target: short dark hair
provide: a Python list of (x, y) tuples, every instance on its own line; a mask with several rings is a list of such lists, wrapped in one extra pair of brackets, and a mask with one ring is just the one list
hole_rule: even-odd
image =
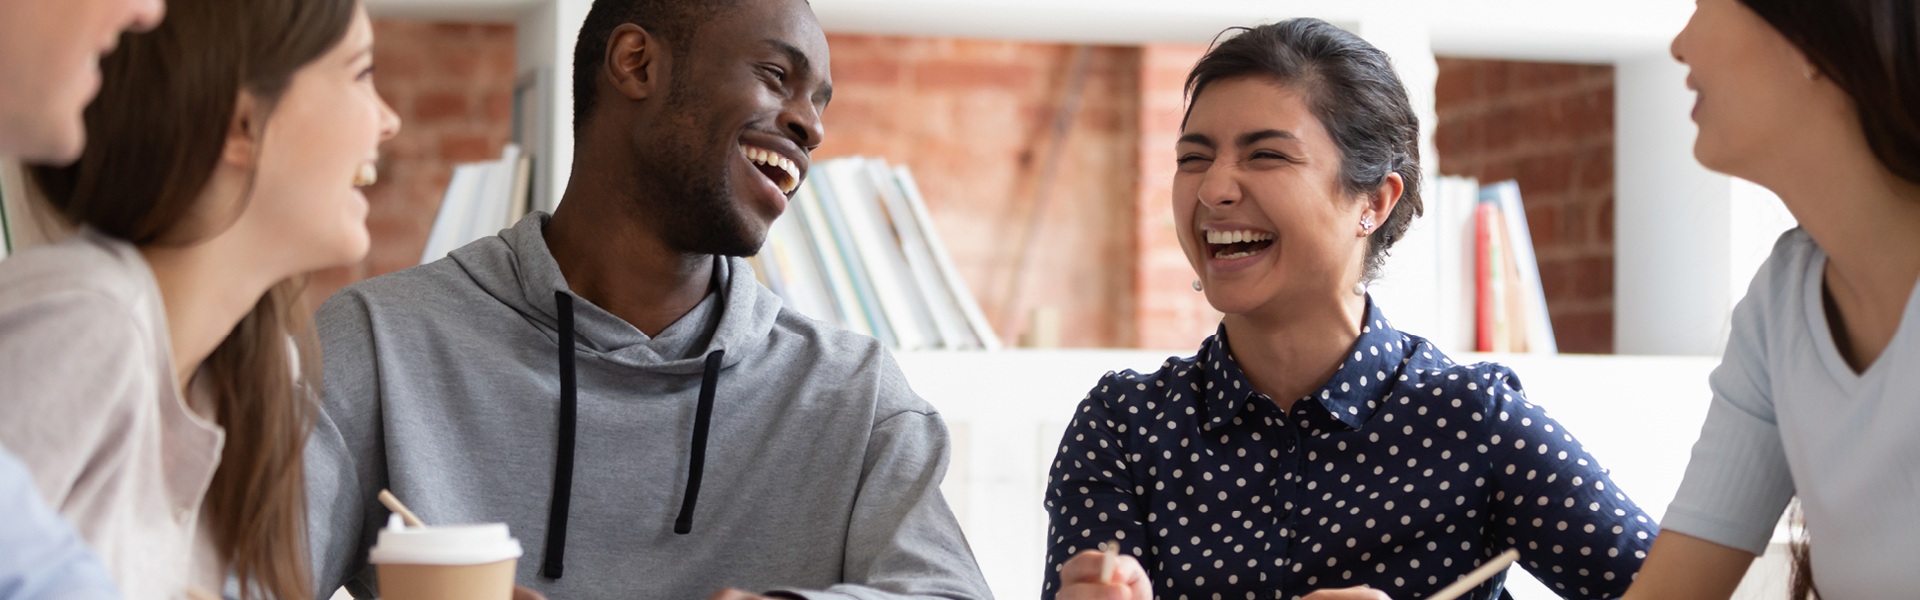
[(1920, 108), (1920, 44), (1920, 6), (1912, 0), (1741, 0), (1797, 47), (1817, 69), (1852, 97), (1866, 140), (1877, 159), (1898, 177), (1920, 185)]
[(1309, 110), (1320, 120), (1341, 152), (1340, 180), (1344, 190), (1357, 195), (1377, 189), (1390, 173), (1399, 173), (1404, 182), (1403, 194), (1386, 220), (1370, 235), (1363, 279), (1372, 280), (1379, 276), (1388, 250), (1423, 210), (1420, 193), (1419, 122), (1387, 54), (1360, 38), (1320, 19), (1300, 18), (1251, 28), (1237, 27), (1225, 31), (1239, 33), (1209, 49), (1192, 70), (1186, 82), (1189, 116), (1193, 100), (1210, 84), (1227, 79), (1250, 76), (1269, 78), (1305, 93)]
[[(574, 129), (577, 134), (590, 117), (595, 107), (597, 87), (596, 71), (603, 66), (608, 43), (613, 30), (622, 24), (633, 23), (677, 51), (684, 52), (702, 24), (723, 10), (737, 5), (740, 0), (595, 0), (580, 30), (576, 43), (573, 68), (574, 114)], [(675, 61), (673, 85), (678, 86), (689, 62), (683, 58)]]

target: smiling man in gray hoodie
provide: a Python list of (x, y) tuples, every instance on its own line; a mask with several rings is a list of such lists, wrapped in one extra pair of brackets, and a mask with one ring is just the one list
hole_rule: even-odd
[(756, 253), (823, 138), (820, 116), (831, 96), (827, 42), (804, 0), (596, 0), (577, 41), (575, 68), (576, 159), (562, 205), (551, 217), (539, 213), (433, 263), (355, 284), (329, 299), (317, 315), (325, 362), (324, 404), (308, 452), (309, 502), (317, 595), (344, 585), (363, 597), (377, 584), (366, 555), (387, 515), (375, 495), (389, 487), (429, 523), (506, 522), (525, 547), (517, 581), (559, 600), (699, 599), (724, 588), (814, 600), (989, 599), (987, 587), (939, 488), (949, 444), (941, 417), (910, 389), (888, 353), (873, 339), (839, 330), (785, 309), (738, 258)]

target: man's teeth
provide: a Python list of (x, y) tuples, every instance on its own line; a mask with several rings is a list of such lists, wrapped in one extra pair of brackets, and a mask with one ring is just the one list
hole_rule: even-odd
[(1275, 234), (1266, 232), (1247, 230), (1225, 231), (1210, 231), (1205, 231), (1206, 237), (1206, 242), (1210, 244), (1226, 244), (1265, 241), (1275, 239)]
[(800, 178), (800, 174), (796, 164), (792, 161), (772, 151), (742, 144), (740, 147), (744, 156), (754, 163), (774, 166), (782, 170), (786, 176), (783, 181), (775, 181), (776, 185), (781, 189), (782, 193), (790, 193), (797, 188)]

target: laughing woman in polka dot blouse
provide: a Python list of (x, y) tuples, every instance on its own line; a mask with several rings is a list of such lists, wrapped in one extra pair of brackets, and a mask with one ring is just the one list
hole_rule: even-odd
[[(1179, 240), (1210, 303), (1226, 317), (1194, 357), (1170, 360), (1154, 373), (1110, 373), (1077, 408), (1051, 470), (1045, 504), (1051, 520), (1044, 600), (1424, 599), (1501, 551), (1518, 548), (1522, 565), (1565, 598), (1613, 598), (1625, 591), (1658, 530), (1575, 438), (1524, 396), (1515, 373), (1497, 364), (1457, 365), (1419, 336), (1397, 331), (1365, 293), (1364, 282), (1378, 275), (1387, 248), (1420, 211), (1416, 118), (1385, 55), (1360, 39), (1320, 20), (1299, 19), (1242, 31), (1207, 53), (1188, 78), (1189, 109), (1179, 141), (1172, 204)], [(1099, 543), (1118, 540), (1122, 557), (1105, 585)], [(1496, 577), (1462, 597), (1498, 598), (1504, 577)]]

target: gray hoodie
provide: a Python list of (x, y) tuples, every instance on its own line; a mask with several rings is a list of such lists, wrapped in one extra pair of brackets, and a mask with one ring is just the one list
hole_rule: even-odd
[[(948, 457), (948, 436), (938, 412), (912, 392), (891, 357), (874, 339), (842, 331), (784, 308), (738, 258), (718, 263), (715, 292), (684, 317), (651, 339), (614, 315), (572, 296), (541, 235), (548, 216), (535, 213), (504, 232), (460, 248), (443, 260), (352, 285), (329, 299), (316, 316), (326, 365), (323, 410), (307, 451), (311, 539), (318, 598), (345, 584), (362, 597), (376, 587), (367, 552), (388, 515), (375, 496), (388, 487), (430, 524), (505, 522), (525, 548), (516, 580), (557, 600), (627, 599), (700, 600), (722, 587), (797, 593), (811, 599), (990, 598), (990, 592), (939, 489)], [(557, 343), (569, 319), (574, 339), (566, 352)], [(572, 435), (564, 437), (567, 403), (575, 413)], [(703, 390), (711, 415), (700, 418)]]

